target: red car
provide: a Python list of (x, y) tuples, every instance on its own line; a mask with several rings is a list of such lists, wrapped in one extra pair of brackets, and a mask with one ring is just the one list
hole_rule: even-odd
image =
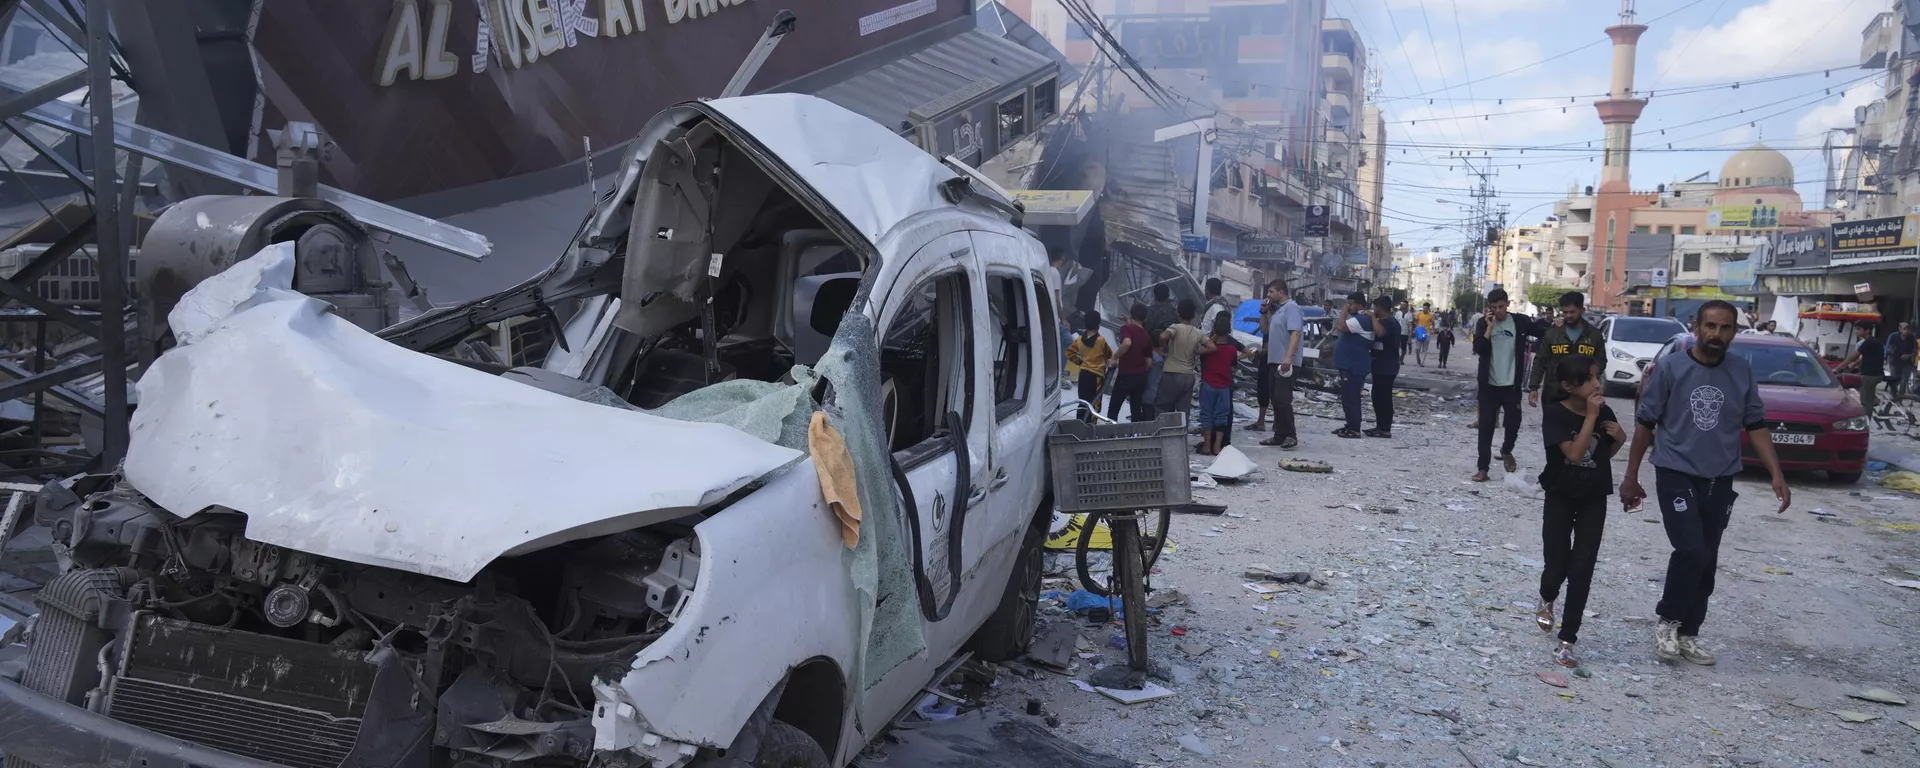
[[(1861, 381), (1855, 374), (1835, 374), (1804, 344), (1790, 337), (1759, 334), (1736, 335), (1729, 351), (1750, 361), (1765, 407), (1776, 455), (1783, 470), (1822, 470), (1838, 483), (1856, 483), (1866, 468), (1868, 444), (1868, 422), (1855, 389)], [(1648, 374), (1670, 353), (1688, 350), (1697, 342), (1694, 334), (1680, 334), (1667, 342), (1644, 369)], [(1749, 443), (1749, 433), (1741, 433), (1743, 462), (1748, 466), (1761, 466)], [(1644, 391), (1646, 379), (1643, 375), (1636, 397)]]

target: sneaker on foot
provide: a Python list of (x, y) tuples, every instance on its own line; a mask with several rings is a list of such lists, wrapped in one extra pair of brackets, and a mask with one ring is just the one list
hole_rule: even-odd
[(1717, 663), (1717, 657), (1699, 644), (1697, 636), (1677, 635), (1677, 644), (1680, 654), (1686, 660), (1697, 665), (1710, 666)]
[(1674, 661), (1681, 658), (1681, 649), (1678, 633), (1679, 623), (1674, 621), (1662, 620), (1656, 624), (1654, 640), (1655, 644), (1654, 649), (1657, 657), (1664, 661)]
[(1294, 437), (1288, 437), (1283, 439), (1279, 445), (1280, 449), (1290, 451), (1298, 449), (1298, 440)]
[(1558, 646), (1554, 654), (1555, 660), (1562, 666), (1570, 668), (1577, 668), (1579, 663), (1573, 652), (1575, 644), (1562, 641)]
[(1375, 428), (1363, 430), (1363, 434), (1368, 437), (1379, 438), (1391, 438), (1391, 434), (1390, 430), (1386, 430)]

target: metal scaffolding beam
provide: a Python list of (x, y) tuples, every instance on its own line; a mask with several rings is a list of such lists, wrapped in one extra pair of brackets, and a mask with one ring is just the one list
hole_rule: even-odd
[[(104, 400), (103, 439), (99, 457), (102, 468), (117, 468), (129, 444), (129, 423), (125, 331), (127, 246), (122, 222), (116, 174), (112, 88), (112, 73), (108, 65), (113, 55), (108, 0), (86, 0), (87, 59), (90, 76), (90, 103), (93, 134), (95, 229), (97, 273), (100, 285), (100, 323), (97, 337), (102, 343), (102, 356), (98, 360), (103, 373)], [(83, 364), (75, 364), (33, 378), (46, 378)]]

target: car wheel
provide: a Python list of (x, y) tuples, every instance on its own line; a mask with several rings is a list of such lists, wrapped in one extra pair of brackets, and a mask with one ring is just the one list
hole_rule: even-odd
[(784, 722), (776, 721), (770, 723), (763, 737), (756, 757), (752, 764), (753, 768), (828, 768), (831, 762), (821, 745), (801, 730)]
[(1857, 483), (1862, 477), (1862, 473), (1858, 472), (1838, 472), (1830, 471), (1828, 474), (1830, 480), (1836, 484), (1845, 485), (1852, 485)]
[(977, 658), (990, 662), (1009, 661), (1024, 653), (1033, 640), (1045, 554), (1044, 546), (1047, 534), (1046, 518), (1035, 518), (1030, 523), (1001, 600), (994, 612), (976, 632), (968, 645)]

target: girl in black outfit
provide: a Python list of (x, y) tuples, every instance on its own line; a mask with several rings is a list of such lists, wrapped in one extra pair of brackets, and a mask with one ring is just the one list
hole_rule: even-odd
[(1603, 396), (1598, 365), (1592, 357), (1572, 354), (1559, 360), (1553, 373), (1561, 384), (1564, 399), (1543, 408), (1542, 421), (1546, 463), (1539, 479), (1545, 491), (1543, 533), (1545, 567), (1541, 579), (1537, 623), (1543, 632), (1553, 632), (1555, 621), (1553, 604), (1563, 583), (1568, 589), (1555, 657), (1562, 666), (1579, 666), (1573, 654), (1602, 538), (1609, 495), (1614, 493), (1610, 461), (1626, 441), (1624, 430)]

